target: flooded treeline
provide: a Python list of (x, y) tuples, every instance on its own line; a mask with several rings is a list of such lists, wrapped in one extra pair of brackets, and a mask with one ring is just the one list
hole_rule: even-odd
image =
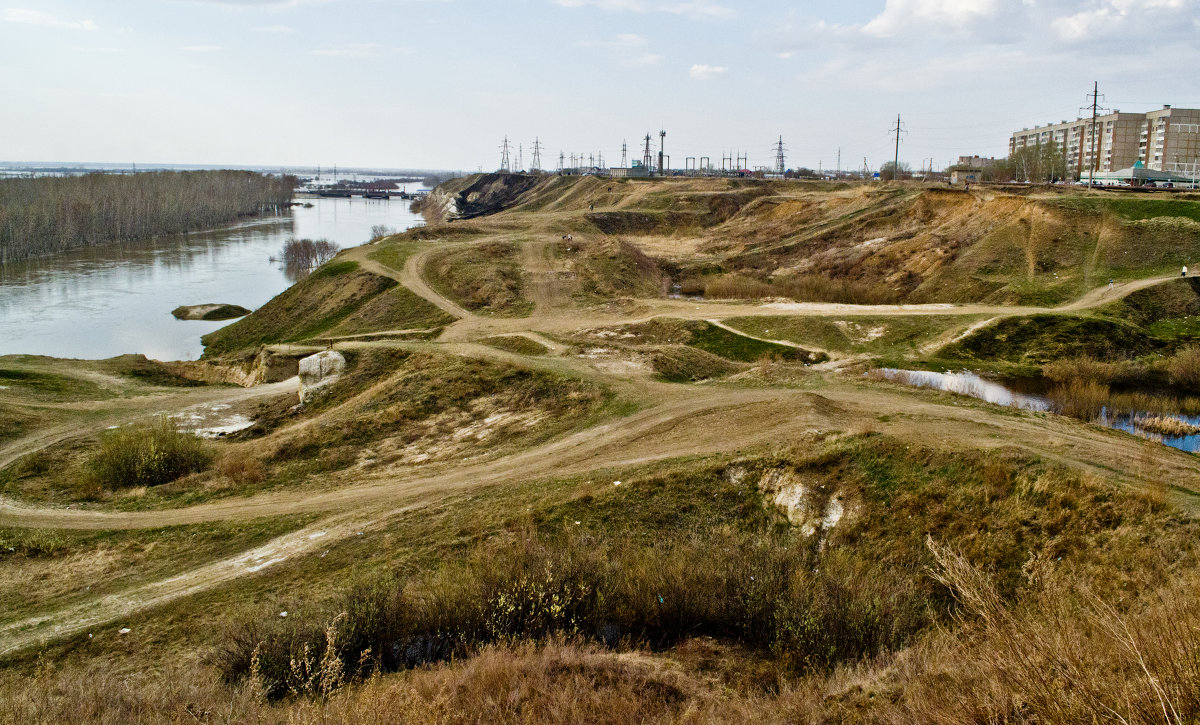
[(60, 178), (28, 178), (0, 180), (0, 264), (81, 247), (134, 240), (213, 227), (253, 214), (278, 210), (289, 204), (296, 181), (293, 176), (272, 176), (247, 171), (221, 170), (213, 171), (159, 171), (125, 175), (97, 174)]

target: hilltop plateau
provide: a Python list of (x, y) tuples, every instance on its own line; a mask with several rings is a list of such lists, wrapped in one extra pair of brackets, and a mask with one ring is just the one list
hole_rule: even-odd
[[(131, 356), (101, 361), (0, 357), (0, 719), (5, 722), (616, 722), (1085, 722), (1191, 721), (1200, 716), (1199, 637), (1187, 624), (1200, 600), (1200, 459), (1161, 441), (1200, 433), (1200, 281), (1178, 278), (1181, 265), (1200, 266), (1200, 194), (1117, 195), (1051, 187), (975, 188), (698, 178), (640, 179), (484, 174), (444, 182), (420, 206), (429, 224), (347, 250), (256, 311), (206, 336), (202, 361), (166, 364)], [(904, 383), (945, 371), (963, 371), (1042, 401), (1022, 408)], [(1111, 426), (1115, 415), (1142, 416), (1129, 432)]]

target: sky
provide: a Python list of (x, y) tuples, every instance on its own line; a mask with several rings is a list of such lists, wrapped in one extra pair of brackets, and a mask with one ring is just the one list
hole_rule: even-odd
[(746, 154), (751, 166), (774, 164), (774, 143), (782, 136), (789, 167), (835, 168), (840, 148), (842, 168), (878, 167), (894, 155), (891, 129), (901, 115), (901, 162), (942, 168), (961, 155), (1004, 156), (1013, 130), (1078, 117), (1096, 80), (1106, 109), (1145, 111), (1162, 106), (1200, 107), (1200, 0), (509, 0), (0, 0), (0, 160), (455, 169), (496, 169), (506, 135), (528, 168), (535, 139), (541, 141), (543, 168), (555, 168), (560, 153), (603, 154), (606, 164), (619, 165), (623, 141), (639, 159), (645, 134), (666, 130), (665, 149), (676, 168), (692, 157)]

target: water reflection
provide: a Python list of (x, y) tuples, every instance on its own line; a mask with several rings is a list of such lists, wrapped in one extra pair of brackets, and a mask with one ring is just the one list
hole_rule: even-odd
[(971, 372), (945, 373), (882, 368), (874, 372), (887, 379), (922, 388), (931, 388), (965, 395), (1003, 406), (1035, 411), (1046, 411), (1050, 409), (1050, 402), (1044, 398), (1014, 392), (999, 384), (986, 380)]
[[(982, 378), (972, 372), (942, 373), (926, 371), (881, 368), (871, 371), (870, 375), (917, 387), (935, 389), (969, 396), (999, 405), (1034, 411), (1050, 411), (1053, 406), (1050, 400), (1042, 397), (1015, 392), (1000, 384)], [(1105, 408), (1094, 422), (1115, 429), (1160, 442), (1168, 446), (1192, 453), (1200, 451), (1200, 416), (1192, 416), (1143, 412), (1117, 413)]]
[(255, 309), (291, 284), (282, 265), (273, 261), (288, 238), (327, 238), (345, 248), (368, 241), (373, 226), (382, 224), (402, 230), (421, 222), (404, 201), (319, 198), (308, 208), (299, 207), (281, 215), (253, 219), (215, 231), (191, 234), (145, 243), (87, 249), (0, 267), (0, 355), (19, 353), (98, 359), (136, 351), (156, 359), (195, 359), (203, 351), (199, 338), (229, 322), (178, 321), (169, 312), (181, 304), (229, 303)]

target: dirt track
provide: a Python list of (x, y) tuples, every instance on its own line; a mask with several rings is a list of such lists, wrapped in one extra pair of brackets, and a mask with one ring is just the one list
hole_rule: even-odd
[[(162, 511), (128, 512), (27, 506), (0, 499), (0, 526), (93, 529), (145, 528), (316, 512), (324, 519), (243, 553), (128, 590), (0, 626), (0, 655), (64, 636), (248, 576), (386, 521), (396, 514), (474, 488), (627, 466), (680, 456), (726, 452), (791, 441), (815, 431), (834, 432), (865, 426), (906, 439), (956, 449), (1015, 447), (1131, 486), (1166, 479), (1188, 492), (1200, 486), (1200, 458), (1165, 448), (1145, 463), (1145, 443), (1128, 435), (1054, 416), (1004, 410), (950, 396), (913, 391), (897, 386), (833, 376), (816, 393), (784, 388), (756, 389), (716, 385), (677, 386), (641, 379), (620, 379), (576, 358), (560, 357), (566, 349), (545, 336), (666, 316), (715, 321), (747, 315), (810, 315), (814, 316), (948, 314), (999, 316), (1087, 309), (1173, 278), (1131, 281), (1108, 291), (1106, 285), (1059, 309), (934, 305), (857, 306), (813, 303), (753, 304), (637, 299), (630, 314), (570, 307), (555, 287), (553, 263), (539, 243), (531, 243), (521, 258), (534, 276), (534, 311), (528, 318), (479, 317), (436, 292), (421, 276), (431, 248), (412, 255), (400, 273), (367, 258), (370, 246), (351, 250), (347, 255), (374, 273), (390, 276), (458, 319), (435, 344), (346, 341), (344, 345), (402, 344), (460, 354), (485, 355), (564, 370), (614, 384), (646, 406), (638, 413), (567, 435), (531, 449), (470, 465), (399, 469), (360, 475), (338, 488), (317, 493), (280, 491)], [(115, 423), (168, 409), (277, 394), (296, 384), (291, 381), (247, 390), (223, 388), (186, 391), (130, 403), (102, 421)], [(0, 449), (0, 468), (24, 454), (96, 428), (92, 423), (48, 429)], [(522, 334), (549, 346), (555, 356), (534, 360), (473, 344), (484, 336)]]

